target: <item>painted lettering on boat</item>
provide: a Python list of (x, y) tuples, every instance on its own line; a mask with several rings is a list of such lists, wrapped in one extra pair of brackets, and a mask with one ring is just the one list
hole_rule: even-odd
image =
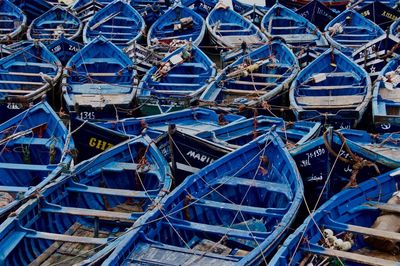
[(58, 45), (52, 49), (51, 48), (51, 52), (56, 53), (60, 51), (61, 49), (61, 45)]
[(79, 49), (80, 48), (70, 45), (69, 44), (69, 49), (68, 50), (70, 51), (77, 52)]
[(94, 148), (99, 149), (103, 151), (108, 149), (114, 146), (114, 145), (103, 140), (95, 139), (97, 138), (91, 137), (89, 141), (89, 146)]
[(383, 11), (382, 16), (384, 16), (390, 19), (391, 20), (395, 21), (396, 20), (400, 18), (395, 15), (386, 11)]
[(316, 175), (312, 174), (312, 176), (307, 179), (308, 182), (315, 181), (319, 181), (323, 180), (323, 176), (321, 172), (319, 175)]
[(95, 119), (95, 113), (93, 112), (88, 112), (84, 111), (86, 112), (80, 112), (79, 117), (81, 118), (79, 119), (86, 120)]
[(311, 159), (319, 157), (325, 154), (326, 153), (325, 149), (321, 148), (317, 148), (317, 149), (308, 153), (306, 153), (307, 158), (305, 160), (301, 160), (300, 163), (300, 167), (304, 167), (311, 166)]
[(20, 104), (16, 103), (7, 103), (7, 109), (14, 110), (18, 110), (22, 108)]
[(326, 11), (318, 7), (317, 10), (317, 14), (319, 14), (327, 17), (331, 19), (333, 19), (333, 17), (329, 15)]
[(200, 161), (204, 163), (208, 163), (208, 164), (213, 162), (214, 160), (214, 159), (206, 155), (201, 154), (191, 150), (189, 151), (188, 151), (186, 155), (192, 158)]

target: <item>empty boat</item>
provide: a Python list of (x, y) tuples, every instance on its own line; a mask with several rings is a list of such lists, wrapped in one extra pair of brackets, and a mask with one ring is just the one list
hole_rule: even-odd
[(2, 115), (2, 119), (6, 119), (15, 114), (11, 111), (20, 111), (24, 109), (35, 101), (45, 96), (47, 92), (55, 87), (62, 73), (62, 66), (58, 58), (49, 51), (44, 44), (40, 43), (31, 44), (7, 57), (0, 59), (0, 107)]
[(119, 115), (119, 108), (128, 109), (132, 107), (132, 101), (136, 92), (133, 86), (136, 72), (133, 68), (133, 64), (129, 57), (110, 41), (101, 36), (99, 36), (75, 54), (69, 61), (64, 69), (63, 88), (63, 96), (70, 115), (78, 117), (85, 120), (102, 119), (111, 119)]
[(98, 36), (101, 35), (112, 42), (119, 47), (125, 47), (130, 42), (140, 39), (144, 33), (145, 28), (145, 24), (143, 19), (137, 11), (128, 3), (122, 0), (116, 0), (100, 10), (88, 21), (84, 28), (83, 35), (84, 43), (89, 43)]
[(240, 46), (244, 43), (249, 44), (263, 44), (268, 40), (263, 33), (252, 23), (247, 19), (243, 17), (232, 9), (232, 8), (221, 3), (218, 3), (210, 13), (206, 20), (206, 24), (208, 31), (210, 34), (211, 41), (223, 48), (227, 48), (231, 49)]
[(339, 51), (331, 48), (322, 54), (299, 73), (291, 85), (289, 96), (291, 106), (298, 120), (306, 120), (319, 121), (330, 124), (338, 128), (344, 128), (355, 127), (361, 119), (367, 107), (371, 97), (371, 81), (366, 71), (360, 67), (352, 60)]
[(0, 42), (4, 43), (5, 42), (10, 42), (21, 34), (26, 30), (27, 24), (27, 18), (23, 11), (11, 2), (7, 0), (0, 1), (0, 11), (1, 15), (0, 26), (1, 30), (0, 35)]
[(262, 32), (267, 35), (270, 39), (275, 38), (281, 38), (285, 40), (285, 42), (293, 46), (322, 46), (327, 45), (327, 42), (318, 28), (305, 18), (281, 4), (277, 3), (265, 14), (261, 23)]

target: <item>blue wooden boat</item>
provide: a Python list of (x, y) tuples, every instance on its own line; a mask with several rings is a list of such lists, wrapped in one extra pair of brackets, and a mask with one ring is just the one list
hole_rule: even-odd
[[(336, 10), (339, 13), (345, 9), (346, 9), (350, 1), (351, 0), (320, 0), (321, 3), (326, 6), (332, 10)], [(280, 3), (290, 8), (294, 9), (298, 9), (312, 2), (312, 0), (281, 0)]]
[(7, 0), (0, 1), (0, 9), (1, 17), (0, 26), (1, 30), (0, 35), (0, 42), (4, 43), (5, 42), (10, 42), (24, 32), (27, 26), (27, 18), (20, 8), (19, 8), (11, 2)]
[(73, 10), (76, 14), (76, 15), (82, 22), (86, 23), (92, 17), (101, 9), (113, 1), (114, 0), (78, 0), (74, 2), (75, 3), (71, 6), (71, 10)]
[(12, 3), (20, 8), (27, 17), (27, 22), (29, 23), (33, 20), (52, 8), (51, 4), (44, 0), (26, 1), (28, 0), (11, 0)]
[[(388, 224), (384, 215), (398, 216), (397, 194), (400, 183), (399, 169), (367, 181), (356, 188), (346, 190), (336, 195), (308, 217), (304, 222), (284, 243), (269, 263), (273, 265), (307, 265), (311, 260), (314, 266), (324, 261), (331, 264), (354, 265), (398, 265), (398, 259), (390, 253), (389, 244), (395, 242), (398, 236), (398, 232), (390, 232), (390, 224), (387, 229), (377, 226), (377, 220), (382, 221), (381, 225)], [(387, 247), (386, 252), (381, 250)]]
[(66, 38), (65, 38), (63, 34), (60, 38), (54, 41), (47, 46), (50, 51), (59, 59), (61, 63), (65, 66), (68, 62), (83, 46), (82, 44)]
[(74, 148), (74, 143), (69, 134), (67, 129), (57, 115), (46, 102), (41, 102), (0, 125), (0, 173), (3, 178), (0, 179), (0, 191), (1, 199), (0, 216), (4, 216), (8, 211), (15, 207), (22, 201), (42, 188), (47, 184), (54, 179), (64, 170), (68, 169), (72, 161), (72, 152)]
[(353, 51), (354, 51), (367, 43), (372, 40), (384, 34), (384, 31), (377, 25), (373, 22), (353, 10), (347, 10), (341, 13), (327, 24), (325, 28), (325, 36), (329, 43), (336, 48), (340, 50), (347, 55), (351, 55)]
[(31, 41), (23, 40), (22, 41), (14, 42), (10, 44), (1, 44), (0, 46), (0, 50), (1, 58), (8, 56), (15, 53), (20, 50), (21, 50), (30, 45), (34, 42)]
[(101, 36), (99, 36), (73, 56), (67, 64), (64, 70), (63, 87), (63, 95), (67, 108), (72, 116), (77, 116), (85, 120), (113, 118), (118, 115), (118, 108), (128, 109), (132, 107), (132, 101), (137, 91), (133, 88), (134, 78), (136, 72), (133, 68), (133, 64), (129, 57), (110, 41)]
[(133, 62), (137, 71), (138, 79), (142, 79), (144, 75), (146, 75), (149, 70), (164, 58), (164, 56), (157, 52), (151, 47), (146, 47), (134, 41), (122, 50), (129, 56)]
[(399, 97), (400, 85), (400, 56), (393, 59), (382, 69), (376, 82), (373, 94), (372, 107), (373, 121), (378, 132), (395, 132), (400, 130), (400, 101)]
[[(232, 148), (209, 141), (191, 134), (184, 133), (180, 128), (173, 124), (169, 124), (167, 132), (155, 138), (156, 145), (160, 150), (171, 166), (171, 170), (174, 177), (174, 184), (177, 185), (181, 184), (187, 177), (198, 172), (223, 156), (233, 151)], [(148, 130), (145, 131), (148, 135)]]
[(217, 129), (201, 132), (197, 134), (198, 137), (235, 149), (244, 145), (250, 142), (257, 137), (267, 133), (274, 127), (276, 127), (275, 131), (282, 139), (288, 149), (289, 149), (304, 143), (319, 135), (321, 124), (317, 122), (300, 121), (298, 122), (286, 122), (282, 119), (277, 117), (263, 116), (257, 116), (257, 117), (246, 119), (222, 127)]
[(397, 37), (391, 34), (384, 34), (357, 49), (352, 54), (353, 61), (365, 69), (368, 73), (372, 81), (374, 81), (377, 79), (380, 72), (386, 65), (390, 60), (400, 54), (400, 45), (398, 45), (400, 42), (400, 36)]
[[(61, 262), (68, 264), (83, 263), (86, 258), (92, 256), (108, 244), (112, 244), (118, 236), (122, 235), (134, 222), (148, 210), (154, 208), (162, 197), (168, 193), (172, 183), (171, 174), (167, 164), (161, 154), (150, 140), (140, 137), (124, 143), (112, 149), (78, 165), (70, 175), (58, 178), (55, 183), (45, 188), (41, 193), (40, 197), (27, 202), (2, 224), (0, 241), (1, 263), (5, 265), (26, 265), (32, 263), (38, 265), (53, 264)], [(31, 248), (27, 249), (28, 244)]]
[(391, 24), (390, 28), (389, 30), (391, 34), (399, 38), (400, 38), (400, 21), (399, 19), (397, 20)]
[(158, 19), (165, 13), (165, 11), (169, 9), (174, 2), (175, 1), (165, 0), (131, 0), (130, 3), (139, 13), (143, 18), (147, 27), (149, 27)]
[(151, 116), (136, 118), (129, 118), (116, 121), (102, 122), (95, 123), (101, 126), (129, 135), (137, 135), (142, 134), (145, 129), (145, 134), (148, 134), (154, 138), (157, 137), (163, 133), (168, 131), (168, 126), (173, 124), (181, 131), (190, 135), (195, 135), (201, 132), (219, 128), (230, 123), (235, 123), (246, 118), (240, 115), (225, 113), (218, 113), (212, 110), (201, 108), (192, 108), (179, 111)]
[(161, 202), (162, 208), (150, 213), (137, 223), (137, 228), (128, 233), (108, 259), (104, 263), (108, 265), (119, 265), (129, 263), (138, 263), (180, 265), (184, 263), (204, 265), (216, 264), (225, 265), (254, 265), (264, 261), (285, 235), (296, 214), (301, 202), (302, 184), (294, 163), (279, 137), (274, 133), (266, 135), (227, 155), (187, 179)]
[(24, 106), (26, 110), (26, 106), (45, 96), (48, 91), (54, 88), (62, 73), (62, 66), (60, 61), (40, 42), (35, 44), (31, 44), (23, 49), (11, 55), (0, 60), (0, 108), (2, 115), (1, 120), (4, 121), (16, 114), (15, 112), (19, 113)]
[(216, 75), (216, 66), (207, 55), (196, 46), (189, 43), (184, 46), (167, 55), (157, 66), (152, 67), (142, 79), (138, 87), (139, 91), (138, 96), (140, 100), (145, 106), (141, 106), (141, 110), (144, 114), (148, 114), (164, 113), (183, 108), (189, 106), (190, 101), (199, 96), (203, 92), (206, 87)]
[(340, 132), (332, 132), (328, 130), (320, 137), (307, 142), (302, 145), (297, 146), (290, 150), (290, 153), (295, 160), (303, 180), (305, 192), (305, 198), (310, 209), (314, 209), (318, 206), (322, 204), (344, 188), (354, 186), (387, 171), (400, 167), (398, 159), (387, 156), (380, 152), (376, 152), (372, 149), (368, 149), (357, 143), (350, 140)]
[(231, 49), (240, 46), (244, 43), (249, 44), (261, 44), (266, 43), (267, 39), (263, 33), (252, 23), (247, 19), (243, 17), (232, 9), (232, 8), (221, 3), (218, 3), (210, 13), (207, 18), (206, 21), (207, 28), (212, 42), (222, 47)]
[(78, 118), (71, 118), (70, 121), (72, 135), (77, 153), (75, 159), (75, 163), (79, 163), (85, 160), (91, 159), (93, 157), (127, 140), (137, 136), (129, 136), (107, 128), (98, 125), (92, 122), (86, 120), (82, 120)]
[(281, 38), (285, 40), (285, 42), (293, 46), (322, 46), (327, 45), (327, 42), (317, 27), (305, 18), (281, 4), (277, 3), (270, 9), (263, 18), (261, 25), (262, 30), (270, 39), (275, 38)]
[(262, 10), (266, 13), (270, 7), (271, 8), (276, 2), (275, 1), (267, 0), (252, 0), (248, 1), (244, 0), (233, 0), (232, 2), (233, 4), (234, 10), (242, 14), (247, 12), (251, 10), (252, 9), (257, 9)]
[(329, 48), (325, 47), (314, 47), (306, 46), (308, 47), (303, 47), (300, 49), (295, 49), (295, 55), (298, 61), (299, 61), (299, 65), (301, 69), (305, 68), (307, 66), (317, 58)]
[(338, 131), (345, 137), (348, 142), (353, 142), (358, 145), (359, 145), (368, 150), (390, 159), (400, 164), (400, 147), (399, 142), (400, 138), (400, 134), (396, 132), (392, 133), (376, 134), (371, 134), (367, 132), (362, 130), (347, 129), (343, 129)]
[(296, 13), (304, 17), (310, 22), (316, 26), (321, 30), (323, 30), (328, 23), (334, 18), (335, 18), (337, 14), (321, 2), (318, 0), (314, 0), (300, 8), (296, 10)]
[(181, 0), (180, 2), (182, 5), (190, 8), (195, 12), (200, 15), (205, 19), (206, 19), (209, 14), (218, 2), (218, 0)]
[(206, 28), (204, 19), (191, 9), (182, 5), (176, 5), (168, 10), (166, 13), (159, 17), (157, 21), (151, 26), (147, 35), (147, 42), (148, 46), (154, 45), (160, 43), (169, 45), (175, 40), (183, 40), (190, 41), (197, 46), (200, 44), (204, 37)]
[(68, 39), (75, 39), (82, 34), (81, 33), (83, 27), (83, 23), (76, 17), (71, 13), (64, 8), (56, 6), (51, 9), (34, 20), (32, 22), (29, 27), (27, 32), (27, 36), (28, 40), (39, 40), (46, 43), (49, 43), (60, 38), (62, 35)]
[(371, 97), (371, 81), (366, 71), (353, 62), (352, 60), (339, 51), (331, 48), (325, 52), (303, 69), (292, 83), (289, 94), (290, 104), (298, 120), (307, 120), (320, 121), (326, 124), (330, 124), (338, 128), (342, 128), (355, 127), (361, 119), (367, 107)]
[(94, 39), (99, 35), (102, 35), (119, 47), (125, 47), (128, 43), (140, 39), (144, 33), (145, 27), (145, 23), (143, 19), (137, 11), (125, 1), (121, 0), (117, 0), (109, 4), (94, 15), (87, 23), (84, 28), (83, 35), (84, 43), (88, 43)]
[(235, 11), (241, 14), (248, 19), (258, 27), (260, 27), (262, 19), (275, 2), (269, 1), (255, 1), (237, 0), (233, 0), (232, 3), (233, 3), (233, 7)]
[(374, 1), (367, 3), (370, 1), (362, 1), (362, 4), (367, 4), (358, 10), (358, 14), (359, 13), (367, 18), (372, 21), (384, 30), (387, 31), (392, 23), (400, 18), (400, 12), (389, 6), (383, 1)]
[(270, 101), (277, 100), (282, 94), (286, 93), (290, 83), (298, 73), (299, 69), (298, 63), (292, 51), (279, 40), (275, 40), (271, 44), (267, 44), (241, 57), (233, 63), (224, 68), (224, 69), (203, 93), (200, 98), (201, 101), (227, 105), (237, 105), (241, 104), (252, 105), (256, 105), (263, 101)]
[(378, 0), (380, 1), (374, 0), (350, 0), (348, 6), (348, 8), (351, 8), (356, 10), (360, 13), (361, 13), (360, 11), (367, 6), (371, 4), (375, 4), (378, 3), (386, 5), (384, 6), (392, 7), (394, 8), (398, 2), (397, 0)]

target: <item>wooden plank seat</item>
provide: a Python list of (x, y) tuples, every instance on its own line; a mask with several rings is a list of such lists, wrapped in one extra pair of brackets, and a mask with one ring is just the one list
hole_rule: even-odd
[(328, 108), (351, 107), (355, 107), (364, 101), (365, 97), (364, 95), (345, 95), (341, 96), (304, 96), (296, 97), (297, 104), (304, 105), (303, 108), (314, 108), (318, 105), (318, 108)]
[(169, 218), (170, 223), (166, 222), (163, 222), (164, 226), (169, 227), (171, 223), (174, 228), (180, 229), (184, 229), (194, 231), (199, 231), (204, 233), (208, 233), (221, 235), (225, 235), (228, 237), (244, 239), (256, 241), (262, 241), (269, 236), (269, 232), (260, 232), (244, 230), (237, 229), (225, 227), (224, 226), (212, 225), (200, 223), (184, 220), (173, 218)]
[(253, 86), (251, 85), (257, 86), (270, 87), (277, 86), (277, 83), (265, 82), (256, 82), (250, 81), (234, 80), (230, 80), (226, 82), (228, 83), (242, 85), (248, 85)]
[(79, 184), (78, 185), (70, 186), (66, 188), (69, 191), (73, 192), (86, 193), (99, 194), (104, 195), (117, 196), (133, 198), (145, 198), (143, 199), (152, 198), (156, 198), (158, 193), (158, 191), (152, 190), (146, 191), (148, 192), (143, 191), (139, 191), (123, 189), (106, 188), (102, 187), (90, 186)]
[(264, 188), (269, 191), (274, 192), (280, 193), (284, 194), (287, 198), (291, 198), (292, 194), (290, 187), (286, 184), (279, 183), (253, 179), (241, 178), (233, 176), (224, 176), (226, 177), (216, 180), (210, 184), (213, 185), (217, 185), (244, 186), (258, 188)]
[(272, 217), (282, 218), (285, 214), (285, 210), (281, 209), (267, 208), (256, 207), (244, 205), (234, 204), (222, 202), (203, 199), (193, 198), (191, 198), (191, 205), (195, 206), (199, 206), (207, 208), (213, 208), (221, 210), (228, 210), (236, 212), (241, 212), (250, 214), (255, 215), (264, 215)]
[(307, 86), (303, 86), (298, 88), (298, 89), (305, 90), (345, 90), (355, 88), (359, 89), (364, 88), (366, 88), (366, 85), (354, 85), (351, 84), (347, 85), (329, 85), (311, 86), (312, 85)]
[(50, 233), (46, 232), (35, 231), (31, 230), (33, 231), (31, 232), (26, 233), (26, 237), (31, 238), (35, 238), (49, 240), (54, 241), (67, 242), (76, 243), (89, 244), (100, 245), (104, 245), (108, 243), (108, 239), (104, 238), (85, 237), (73, 236), (61, 234)]
[(269, 91), (261, 90), (249, 90), (231, 89), (223, 89), (223, 92), (226, 94), (232, 94), (247, 95), (251, 96), (252, 95), (256, 96), (261, 95), (265, 95), (263, 94), (269, 93)]
[(126, 222), (134, 223), (134, 222), (142, 213), (129, 213), (109, 211), (91, 209), (77, 208), (73, 207), (55, 206), (48, 206), (40, 209), (43, 212), (61, 214), (67, 214), (76, 216), (95, 217), (100, 219), (113, 220), (122, 220)]
[(26, 164), (20, 163), (22, 164), (16, 163), (0, 163), (0, 168), (2, 169), (15, 170), (34, 171), (50, 171), (55, 170), (53, 169), (57, 167), (54, 165), (48, 165), (30, 164)]
[(324, 256), (343, 259), (363, 264), (368, 265), (374, 266), (378, 265), (387, 266), (396, 266), (400, 265), (396, 262), (388, 260), (375, 257), (358, 254), (350, 252), (324, 248), (317, 248), (310, 246), (306, 248), (304, 247), (300, 248), (303, 252), (308, 253)]

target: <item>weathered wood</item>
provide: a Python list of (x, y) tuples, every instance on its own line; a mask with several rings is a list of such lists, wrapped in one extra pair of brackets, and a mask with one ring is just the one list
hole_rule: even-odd
[[(367, 86), (354, 86), (350, 84), (348, 85), (327, 85), (313, 86), (309, 86), (301, 87), (298, 89), (305, 90), (303, 89), (310, 90), (336, 90), (356, 88), (364, 88)], [(338, 96), (334, 96), (332, 97), (336, 97)]]
[(81, 186), (72, 187), (68, 187), (66, 188), (68, 191), (85, 193), (100, 194), (104, 195), (117, 196), (133, 198), (151, 198), (155, 196), (154, 193), (142, 191), (139, 191), (120, 189), (107, 188), (91, 186), (79, 185)]
[[(376, 229), (359, 226), (353, 225), (347, 225), (347, 228), (339, 228), (342, 230), (349, 232), (372, 236), (400, 241), (400, 233), (392, 232)], [(331, 226), (330, 228), (335, 229), (335, 228)]]
[(11, 163), (0, 163), (0, 167), (1, 169), (16, 170), (36, 171), (49, 171), (53, 170), (56, 166), (46, 165), (28, 164), (12, 163)]
[(344, 107), (357, 106), (356, 104), (360, 103), (364, 101), (365, 97), (364, 95), (345, 95), (341, 96), (304, 96), (296, 97), (296, 101), (300, 104), (307, 105), (311, 107), (319, 106), (317, 107), (319, 108), (335, 108)]
[(33, 232), (28, 232), (25, 237), (32, 238), (36, 238), (49, 240), (56, 241), (67, 242), (78, 243), (87, 244), (102, 245), (107, 244), (108, 240), (103, 238), (82, 237), (59, 234), (44, 232), (37, 231)]
[(400, 213), (400, 205), (389, 204), (387, 203), (383, 203), (371, 201), (364, 204), (364, 205), (373, 207), (381, 210), (386, 212), (395, 213)]
[(230, 89), (223, 89), (224, 93), (231, 94), (249, 95), (253, 95), (255, 96), (262, 95), (268, 93), (268, 91), (258, 90), (248, 90)]
[(268, 87), (277, 86), (277, 83), (261, 82), (245, 81), (237, 80), (233, 80), (235, 81), (229, 81), (229, 83), (233, 84), (244, 85), (248, 85), (261, 86)]
[[(28, 265), (31, 266), (38, 266), (40, 265), (48, 259), (53, 253), (57, 251), (57, 249), (61, 247), (63, 244), (63, 242), (55, 242), (40, 255), (33, 261)], [(78, 230), (81, 225), (78, 223), (74, 223), (65, 233), (65, 235), (72, 235)]]
[(28, 191), (29, 188), (28, 187), (10, 186), (0, 186), (0, 191), (3, 192), (14, 192), (12, 193), (24, 192)]
[(349, 252), (336, 250), (332, 249), (326, 249), (306, 248), (302, 248), (302, 251), (306, 253), (310, 253), (325, 256), (332, 257), (336, 257), (356, 262), (368, 265), (372, 265), (374, 266), (378, 265), (387, 266), (399, 266), (399, 263), (397, 262), (392, 261), (374, 257), (358, 254)]
[(276, 74), (262, 73), (251, 73), (248, 75), (255, 77), (263, 77), (270, 78), (268, 77), (273, 78), (280, 78), (284, 76), (280, 74)]
[(29, 85), (42, 86), (46, 83), (42, 82), (37, 82), (25, 81), (21, 81), (15, 80), (17, 81), (7, 80), (0, 80), (0, 84), (10, 84), (25, 85)]
[(89, 209), (71, 207), (67, 207), (61, 206), (59, 208), (55, 207), (46, 207), (41, 209), (42, 212), (54, 213), (65, 214), (81, 216), (93, 217), (97, 217), (102, 219), (106, 219), (121, 220), (129, 222), (134, 223), (134, 220), (132, 219), (132, 215), (131, 213), (127, 213), (108, 211)]
[(214, 234), (224, 235), (229, 237), (233, 237), (241, 239), (246, 239), (254, 241), (262, 241), (270, 234), (267, 232), (260, 232), (244, 230), (236, 229), (231, 228), (222, 226), (206, 224), (171, 218), (169, 223), (165, 222), (165, 226), (170, 226), (171, 222), (174, 226), (172, 227), (185, 229), (193, 231), (199, 231), (203, 233), (207, 233)]
[(14, 89), (16, 90), (8, 89), (0, 89), (0, 93), (18, 94), (28, 94), (34, 92), (34, 90), (26, 90)]

